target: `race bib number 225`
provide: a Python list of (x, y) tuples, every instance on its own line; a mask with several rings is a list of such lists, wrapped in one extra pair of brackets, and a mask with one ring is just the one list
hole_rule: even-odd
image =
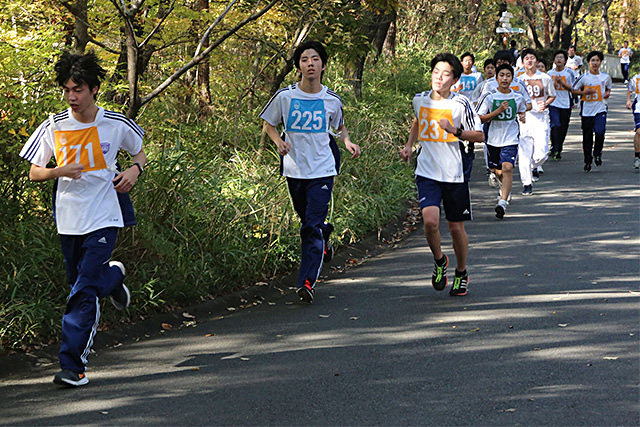
[(326, 116), (323, 99), (317, 99), (310, 100), (304, 99), (292, 99), (289, 110), (288, 118), (286, 124), (286, 130), (291, 132), (314, 133), (321, 133), (326, 132)]

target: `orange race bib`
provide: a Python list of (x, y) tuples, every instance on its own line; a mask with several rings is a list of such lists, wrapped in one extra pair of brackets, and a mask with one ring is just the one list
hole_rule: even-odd
[(635, 82), (635, 94), (640, 94), (640, 78), (637, 78)]
[(58, 167), (74, 163), (81, 163), (84, 167), (83, 172), (99, 170), (107, 168), (96, 127), (91, 127), (86, 129), (66, 131), (61, 131), (57, 130), (54, 132), (56, 149), (55, 154)]
[(442, 119), (446, 119), (453, 125), (452, 111), (448, 109), (434, 109), (421, 106), (420, 108), (419, 125), (419, 133), (418, 138), (420, 141), (443, 142), (455, 142), (459, 140), (454, 135), (447, 132), (440, 127), (439, 122)]
[(583, 90), (591, 89), (596, 91), (596, 93), (582, 95), (581, 100), (587, 102), (596, 102), (601, 101), (603, 100), (601, 90), (601, 86), (599, 85), (585, 85)]
[[(556, 81), (554, 78), (554, 85), (556, 90), (559, 91), (566, 91), (565, 87), (561, 85), (559, 81)], [(568, 83), (566, 81), (566, 76), (558, 76), (559, 80), (561, 80), (564, 84)]]
[(511, 87), (510, 85), (510, 89), (511, 89), (516, 92), (519, 92), (520, 90), (520, 86), (518, 85), (512, 85)]
[(531, 98), (538, 98), (544, 96), (544, 88), (543, 83), (541, 79), (530, 79), (526, 81), (527, 89)]

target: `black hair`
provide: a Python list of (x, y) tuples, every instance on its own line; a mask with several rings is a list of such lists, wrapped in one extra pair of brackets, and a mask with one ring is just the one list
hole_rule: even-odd
[(561, 54), (565, 57), (564, 58), (566, 62), (568, 59), (568, 54), (565, 50), (559, 49), (561, 50), (557, 50), (553, 55), (554, 60), (556, 56), (560, 54)]
[(297, 48), (294, 53), (293, 58), (294, 64), (297, 69), (300, 70), (300, 59), (304, 51), (308, 49), (312, 49), (316, 51), (320, 57), (323, 66), (326, 66), (328, 58), (327, 52), (321, 42), (315, 41), (306, 41)]
[(495, 53), (493, 58), (494, 62), (495, 63), (496, 63), (500, 60), (504, 61), (508, 61), (509, 64), (514, 65), (516, 61), (515, 57), (514, 56), (510, 51), (506, 50), (500, 50)]
[(445, 62), (452, 66), (453, 72), (454, 79), (458, 79), (461, 75), (463, 71), (463, 67), (459, 59), (454, 54), (448, 53), (439, 53), (432, 59), (431, 64), (431, 71), (433, 71), (437, 63), (441, 62)]
[(510, 42), (510, 46), (513, 48), (517, 47), (516, 46), (516, 42), (515, 40), (511, 40)]
[(597, 56), (602, 62), (604, 58), (604, 57), (603, 53), (600, 51), (590, 51), (586, 58), (586, 62), (588, 63), (592, 57)]
[(496, 76), (498, 75), (500, 71), (506, 69), (510, 71), (512, 78), (514, 77), (514, 70), (512, 66), (508, 64), (502, 64), (496, 68)]
[(484, 61), (483, 69), (490, 65), (494, 65), (495, 67), (495, 63), (493, 59), (491, 58), (489, 58)]
[(94, 51), (90, 51), (84, 55), (76, 54), (72, 54), (68, 52), (64, 52), (56, 63), (54, 67), (56, 74), (56, 81), (62, 88), (70, 79), (77, 84), (86, 83), (90, 89), (99, 88), (102, 80), (106, 77), (106, 70), (101, 67), (99, 60)]
[(538, 59), (537, 62), (538, 63), (542, 63), (545, 67), (546, 70), (547, 65), (545, 60), (542, 57)]
[(521, 52), (520, 56), (524, 59), (524, 57), (530, 54), (534, 56), (535, 57), (537, 61), (539, 61), (541, 57), (540, 56), (535, 50), (530, 48), (526, 48)]
[(475, 64), (475, 56), (470, 52), (464, 52), (460, 57), (460, 61), (464, 60), (465, 57), (471, 57), (473, 63)]

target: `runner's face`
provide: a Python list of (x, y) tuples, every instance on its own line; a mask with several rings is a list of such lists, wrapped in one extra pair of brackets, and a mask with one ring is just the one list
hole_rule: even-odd
[(499, 86), (503, 89), (508, 89), (510, 85), (513, 80), (513, 76), (511, 72), (510, 71), (506, 69), (502, 69), (497, 75), (497, 79)]
[(299, 62), (300, 71), (305, 78), (319, 78), (326, 67), (322, 63), (321, 57), (315, 49), (307, 49), (302, 52)]
[(537, 64), (537, 59), (535, 55), (531, 54), (527, 54), (523, 59), (523, 64), (525, 69), (532, 70), (530, 69), (535, 69)]
[(590, 71), (594, 72), (598, 72), (601, 65), (601, 61), (599, 57), (597, 56), (593, 56), (589, 61), (589, 63)]
[(546, 68), (543, 62), (537, 62), (536, 68), (540, 71), (542, 72), (546, 72)]
[(568, 53), (569, 57), (573, 57), (575, 54), (575, 49), (573, 48), (569, 48)]
[(457, 79), (454, 78), (453, 67), (447, 62), (441, 61), (436, 64), (432, 72), (431, 80), (432, 84), (432, 89), (438, 92), (445, 90), (449, 90), (452, 85), (454, 84)]
[(79, 113), (81, 114), (94, 105), (95, 105), (95, 101), (94, 97), (97, 93), (98, 89), (96, 86), (92, 89), (85, 83), (79, 84), (70, 79), (63, 85), (63, 93), (66, 101), (74, 113)]
[(566, 62), (565, 58), (563, 54), (559, 54), (554, 57), (554, 63), (556, 66), (556, 68), (562, 68), (565, 66)]
[(463, 66), (465, 73), (470, 73), (473, 65), (474, 64), (472, 59), (470, 56), (466, 56), (461, 62)]
[(499, 59), (497, 60), (496, 61), (496, 65), (495, 63), (496, 68), (503, 64), (509, 64), (509, 61), (500, 59)]
[(493, 64), (492, 64), (485, 66), (485, 74), (487, 79), (495, 76), (496, 68)]

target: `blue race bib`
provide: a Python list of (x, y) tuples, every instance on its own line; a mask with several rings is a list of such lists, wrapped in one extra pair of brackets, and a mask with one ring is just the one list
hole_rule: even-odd
[(286, 124), (286, 130), (290, 132), (311, 133), (325, 133), (327, 130), (324, 103), (322, 99), (309, 100), (303, 99), (294, 99), (291, 100), (288, 117)]
[(476, 78), (472, 75), (465, 75), (463, 74), (460, 78), (460, 83), (462, 86), (462, 90), (465, 91), (471, 91), (475, 90), (477, 83), (477, 82)]

